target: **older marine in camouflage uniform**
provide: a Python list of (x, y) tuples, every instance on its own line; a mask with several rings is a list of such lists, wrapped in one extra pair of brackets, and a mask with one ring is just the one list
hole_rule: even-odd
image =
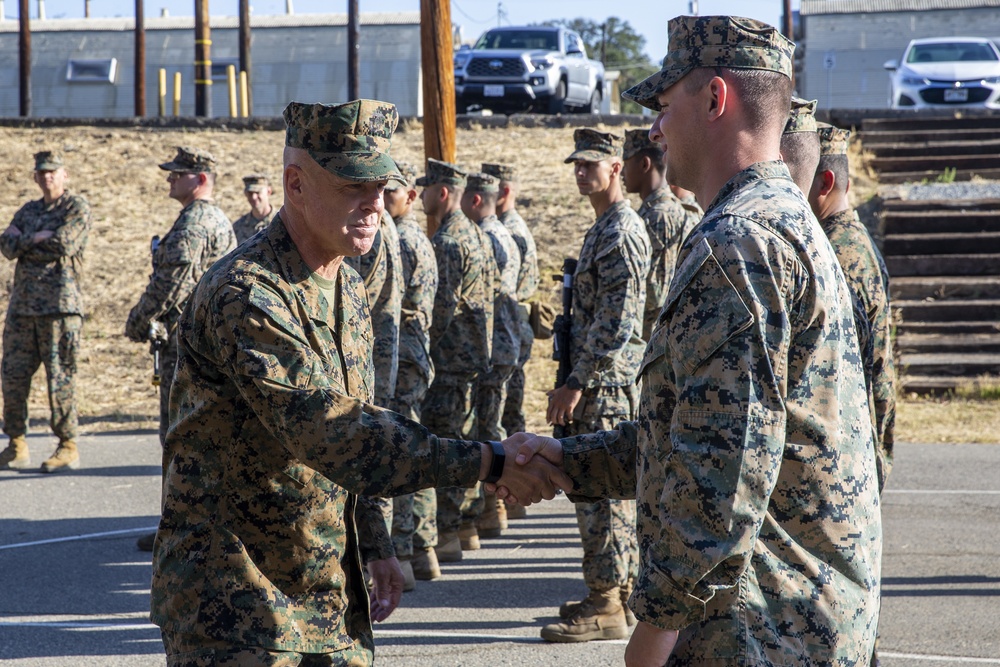
[[(428, 157), (426, 174), (417, 180), (417, 185), (424, 188), (421, 196), (425, 212), (441, 222), (432, 239), (438, 268), (438, 283), (430, 332), (431, 354), (436, 374), (424, 401), (421, 421), (432, 432), (444, 437), (461, 437), (466, 429), (466, 422), (473, 420), (472, 387), (477, 378), (490, 370), (493, 329), (494, 287), (496, 268), (489, 237), (463, 214), (460, 207), (462, 193), (466, 185), (466, 174), (454, 165)], [(479, 495), (478, 489), (470, 490), (438, 487), (437, 491), (438, 559), (447, 562), (461, 560), (461, 549), (458, 533), (462, 520), (462, 506), (475, 502)]]
[(255, 173), (243, 177), (244, 187), (244, 193), (252, 209), (232, 223), (237, 245), (241, 243), (266, 227), (273, 218), (277, 210), (270, 201), (270, 197), (273, 191), (267, 175), (259, 173)]
[(56, 452), (40, 466), (45, 473), (78, 467), (79, 457), (75, 442), (78, 426), (75, 381), (83, 315), (83, 302), (80, 288), (83, 254), (90, 232), (90, 207), (86, 200), (65, 188), (66, 174), (62, 157), (51, 150), (35, 153), (35, 180), (44, 195), (41, 199), (29, 202), (16, 212), (9, 226), (0, 237), (0, 251), (7, 259), (17, 260), (3, 336), (2, 380), (4, 432), (11, 438), (8, 446), (0, 455), (0, 468), (27, 468), (31, 463), (26, 439), (31, 378), (41, 364), (45, 367), (50, 408), (50, 426), (59, 440)]
[(520, 253), (520, 267), (517, 283), (517, 299), (519, 303), (520, 333), (520, 350), (517, 364), (508, 382), (502, 422), (502, 426), (507, 433), (523, 432), (526, 428), (523, 406), (525, 381), (524, 366), (530, 358), (534, 338), (529, 319), (529, 302), (536, 294), (539, 282), (539, 271), (536, 245), (530, 229), (516, 208), (516, 198), (518, 186), (515, 168), (511, 165), (496, 163), (482, 163), (482, 172), (500, 178), (497, 208), (498, 217), (514, 238)]
[(856, 322), (866, 382), (868, 387), (875, 433), (879, 490), (883, 489), (892, 464), (894, 437), (896, 383), (891, 333), (891, 316), (889, 298), (889, 277), (883, 258), (857, 213), (848, 203), (847, 194), (849, 179), (847, 150), (850, 131), (820, 123), (818, 130), (821, 145), (819, 166), (809, 199), (823, 229), (834, 249), (861, 317)]
[[(413, 203), (417, 196), (415, 188), (416, 170), (411, 164), (399, 163), (399, 169), (406, 181), (390, 180), (383, 191), (386, 209), (394, 219), (399, 236), (404, 292), (402, 302), (399, 341), (399, 365), (395, 394), (391, 403), (391, 409), (414, 421), (420, 421), (422, 406), (427, 390), (434, 376), (434, 367), (431, 359), (429, 332), (438, 280), (436, 261), (432, 244), (413, 212)], [(433, 488), (393, 498), (392, 538), (396, 555), (406, 571), (407, 560), (416, 579), (428, 580), (441, 576), (433, 546), (437, 546), (436, 496)]]
[[(598, 217), (585, 235), (573, 281), (571, 351), (572, 371), (564, 385), (550, 394), (549, 422), (566, 425), (567, 434), (587, 433), (610, 428), (622, 420), (634, 418), (638, 397), (635, 383), (644, 344), (642, 337), (642, 322), (651, 249), (645, 225), (622, 194), (620, 176), (623, 137), (580, 128), (574, 132), (575, 150), (564, 162), (573, 164), (580, 193), (588, 195)], [(576, 504), (576, 515), (583, 545), (583, 575), (590, 593), (582, 603), (568, 603), (559, 610), (565, 622), (544, 626), (541, 636), (550, 641), (579, 641), (627, 637), (627, 617), (622, 602), (638, 569), (634, 500), (604, 499)], [(566, 414), (559, 395), (572, 394), (579, 398), (571, 414)]]
[[(679, 17), (669, 22), (669, 51), (661, 71), (624, 94), (659, 113), (650, 137), (668, 147), (668, 174), (709, 202), (705, 217), (684, 243), (667, 300), (642, 359), (639, 418), (609, 431), (564, 440), (564, 468), (577, 483), (573, 497), (628, 497), (637, 492), (642, 569), (629, 603), (640, 621), (626, 651), (626, 659), (672, 665), (858, 665), (868, 662), (875, 636), (880, 578), (881, 523), (870, 418), (848, 288), (831, 247), (784, 164), (778, 158), (783, 112), (768, 115), (764, 129), (755, 129), (738, 85), (760, 85), (760, 107), (779, 109), (790, 94), (793, 44), (771, 27), (754, 20), (729, 17)], [(709, 115), (696, 113), (724, 90), (738, 97), (709, 132)], [(742, 158), (727, 167), (716, 156), (725, 149)], [(536, 439), (533, 446), (558, 447), (556, 440)]]
[[(162, 628), (169, 664), (184, 667), (206, 664), (370, 665), (373, 661), (372, 620), (384, 620), (398, 601), (401, 577), (382, 517), (358, 495), (389, 497), (431, 485), (458, 486), (496, 478), (490, 444), (444, 440), (404, 417), (369, 404), (373, 396), (372, 331), (362, 280), (339, 254), (368, 251), (381, 213), (381, 186), (397, 172), (387, 150), (398, 116), (390, 103), (362, 100), (336, 106), (293, 103), (286, 108), (285, 203), (270, 226), (210, 269), (196, 289), (181, 320), (172, 419), (164, 454), (163, 510), (154, 555), (150, 618)], [(331, 232), (328, 214), (313, 207), (316, 196), (325, 196), (331, 211), (342, 211), (344, 223)], [(375, 585), (370, 608), (361, 567), (365, 556)], [(505, 466), (503, 476), (518, 474), (519, 466)], [(539, 493), (551, 497), (552, 489), (541, 484)]]
[(647, 340), (665, 302), (681, 244), (704, 214), (696, 204), (682, 202), (672, 191), (664, 176), (663, 149), (649, 140), (647, 130), (626, 130), (623, 150), (623, 180), (627, 192), (642, 194), (643, 200), (637, 212), (645, 223), (651, 246), (650, 267), (646, 282), (646, 297), (643, 321), (643, 339)]
[(216, 261), (235, 248), (236, 242), (231, 222), (221, 210), (211, 202), (214, 180), (215, 158), (209, 153), (199, 149), (178, 146), (174, 159), (158, 166), (169, 173), (170, 196), (182, 204), (183, 208), (167, 234), (159, 241), (153, 256), (153, 270), (146, 289), (130, 312), (125, 327), (125, 336), (134, 342), (151, 341), (151, 324), (156, 323), (162, 327), (162, 334), (166, 342), (160, 354), (160, 410), (159, 433), (161, 446), (164, 442), (169, 421), (169, 398), (177, 357), (177, 322), (194, 287), (205, 273)]

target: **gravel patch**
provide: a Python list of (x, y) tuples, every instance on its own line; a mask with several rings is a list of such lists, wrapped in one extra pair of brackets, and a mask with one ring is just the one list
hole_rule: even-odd
[(908, 200), (961, 200), (1000, 199), (1000, 181), (978, 181), (970, 182), (887, 185), (880, 188), (879, 193), (884, 199), (897, 198)]

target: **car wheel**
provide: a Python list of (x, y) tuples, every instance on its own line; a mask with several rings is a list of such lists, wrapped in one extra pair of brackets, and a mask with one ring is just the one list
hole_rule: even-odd
[(560, 80), (555, 91), (548, 104), (548, 112), (552, 114), (560, 114), (564, 112), (565, 108), (565, 101), (567, 94), (567, 85), (565, 80)]
[(601, 113), (601, 106), (602, 98), (599, 91), (595, 90), (591, 96), (589, 104), (586, 108), (587, 112), (594, 115)]

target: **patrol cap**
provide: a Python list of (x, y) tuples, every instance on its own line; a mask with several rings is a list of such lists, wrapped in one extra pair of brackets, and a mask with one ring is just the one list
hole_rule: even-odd
[(261, 173), (255, 173), (243, 177), (244, 189), (245, 192), (265, 192), (270, 186), (270, 182), (267, 176)]
[(622, 157), (622, 137), (611, 133), (606, 133), (587, 128), (578, 128), (574, 132), (575, 151), (565, 159), (563, 163), (571, 163), (578, 160), (592, 162), (598, 162), (616, 157)]
[(417, 178), (417, 171), (415, 167), (409, 163), (397, 162), (396, 167), (401, 177), (389, 180), (385, 187), (386, 190), (393, 190), (405, 187), (408, 189), (413, 187)]
[(416, 180), (416, 185), (422, 187), (426, 187), (437, 184), (443, 184), (465, 189), (467, 182), (467, 173), (455, 165), (450, 163), (432, 158), (427, 158), (426, 174)]
[(783, 134), (817, 132), (817, 124), (815, 113), (818, 104), (818, 100), (813, 100), (809, 101), (792, 96), (789, 116)]
[(209, 152), (199, 149), (188, 147), (177, 147), (177, 153), (173, 160), (159, 165), (160, 169), (173, 172), (186, 173), (209, 173), (213, 172), (216, 162), (214, 156)]
[(499, 179), (492, 175), (481, 172), (468, 174), (467, 179), (466, 192), (475, 192), (487, 194), (499, 192)]
[(769, 70), (781, 73), (791, 78), (793, 70), (792, 56), (795, 45), (772, 26), (757, 20), (730, 16), (678, 16), (668, 22), (668, 52), (662, 62), (661, 70), (624, 92), (622, 96), (654, 111), (660, 111), (660, 105), (656, 98), (676, 83), (692, 70), (699, 67), (718, 67)]
[(843, 155), (847, 156), (849, 140), (851, 132), (825, 123), (818, 123), (818, 131), (820, 139), (820, 156)]
[(646, 129), (632, 129), (626, 130), (623, 148), (623, 159), (629, 159), (644, 150), (654, 150), (662, 154), (663, 147), (649, 139), (649, 131)]
[(482, 172), (493, 176), (502, 181), (512, 181), (516, 180), (516, 171), (513, 165), (498, 163), (482, 163), (481, 168)]
[(62, 158), (59, 153), (52, 151), (42, 151), (34, 154), (35, 168), (36, 171), (54, 171), (64, 166)]
[(390, 156), (391, 137), (398, 124), (398, 113), (394, 104), (373, 100), (362, 99), (336, 105), (290, 102), (283, 111), (286, 128), (286, 146), (305, 150), (324, 169), (342, 178), (357, 182), (370, 182), (399, 177), (395, 162)]

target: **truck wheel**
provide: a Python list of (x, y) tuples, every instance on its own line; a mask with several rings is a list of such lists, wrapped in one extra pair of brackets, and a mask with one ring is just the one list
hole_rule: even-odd
[(588, 106), (585, 108), (587, 113), (596, 115), (601, 113), (601, 106), (602, 98), (599, 91), (595, 90), (592, 94)]
[(560, 81), (552, 97), (550, 98), (548, 106), (548, 112), (552, 114), (560, 114), (564, 112), (565, 108), (565, 101), (567, 94), (567, 85), (565, 80), (560, 80)]

